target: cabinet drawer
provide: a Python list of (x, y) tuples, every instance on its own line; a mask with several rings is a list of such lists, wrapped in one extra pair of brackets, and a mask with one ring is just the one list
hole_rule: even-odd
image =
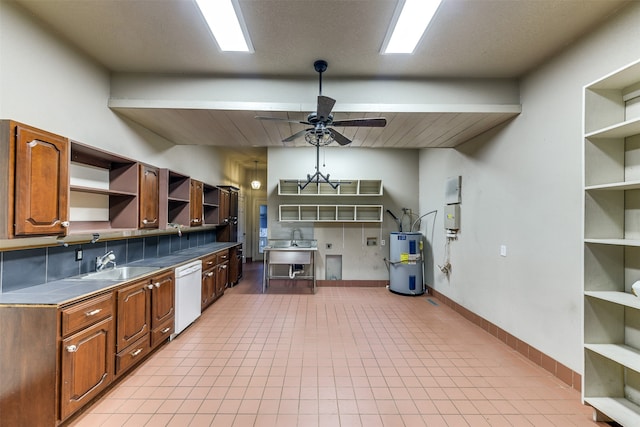
[(151, 332), (151, 347), (154, 348), (162, 342), (169, 338), (171, 334), (175, 331), (174, 322), (174, 317), (172, 317)]
[(219, 264), (229, 260), (229, 250), (225, 250), (216, 253), (217, 257), (217, 263)]
[(113, 311), (113, 301), (112, 294), (109, 293), (72, 306), (61, 310), (61, 314), (62, 336), (66, 336), (82, 329), (112, 315)]
[(124, 350), (116, 354), (116, 369), (115, 374), (119, 375), (145, 357), (150, 352), (150, 343), (149, 334), (146, 334)]
[(217, 254), (213, 254), (201, 258), (202, 260), (202, 267), (203, 271), (211, 268), (217, 264)]

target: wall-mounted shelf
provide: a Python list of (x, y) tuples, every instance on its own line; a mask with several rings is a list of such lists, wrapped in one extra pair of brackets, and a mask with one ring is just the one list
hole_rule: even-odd
[(382, 222), (383, 216), (383, 205), (314, 205), (310, 204), (298, 205), (288, 204), (279, 206), (279, 220), (283, 222), (291, 221), (302, 222)]
[(335, 189), (327, 183), (311, 183), (301, 190), (299, 184), (304, 184), (305, 180), (280, 180), (278, 184), (278, 194), (285, 196), (383, 196), (383, 186), (381, 180), (336, 180), (339, 184)]
[(137, 229), (138, 223), (138, 162), (71, 141), (70, 181), (70, 234), (86, 232), (87, 230), (98, 231), (121, 229)]
[(640, 425), (640, 321), (640, 299), (631, 292), (631, 285), (640, 278), (640, 158), (638, 154), (640, 146), (640, 61), (585, 87), (584, 92), (584, 180), (584, 354), (583, 397), (585, 402), (594, 408), (594, 419), (601, 421), (612, 419), (623, 425)]
[(178, 224), (184, 226), (190, 226), (190, 177), (167, 169), (160, 169), (160, 228), (166, 228), (168, 223)]

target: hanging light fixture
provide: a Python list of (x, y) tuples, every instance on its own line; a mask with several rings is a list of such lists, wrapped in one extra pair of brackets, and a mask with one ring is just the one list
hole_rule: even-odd
[(255, 162), (254, 175), (253, 179), (251, 183), (251, 188), (255, 190), (257, 190), (261, 188), (261, 183), (258, 179), (257, 166), (258, 162), (257, 160), (253, 162)]

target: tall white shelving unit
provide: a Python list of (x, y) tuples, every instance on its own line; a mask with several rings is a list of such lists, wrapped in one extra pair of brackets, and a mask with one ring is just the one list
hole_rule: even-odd
[(633, 294), (631, 286), (640, 279), (640, 60), (589, 85), (584, 88), (584, 355), (583, 400), (594, 408), (594, 419), (598, 421), (613, 420), (625, 426), (640, 425), (640, 298)]

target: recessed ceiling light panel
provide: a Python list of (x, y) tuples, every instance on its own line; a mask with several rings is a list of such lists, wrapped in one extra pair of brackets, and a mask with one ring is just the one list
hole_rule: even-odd
[(383, 44), (381, 54), (412, 54), (436, 12), (442, 0), (401, 0), (398, 4)]
[(195, 0), (217, 43), (222, 51), (253, 53), (253, 48), (250, 41), (245, 23), (237, 0)]

